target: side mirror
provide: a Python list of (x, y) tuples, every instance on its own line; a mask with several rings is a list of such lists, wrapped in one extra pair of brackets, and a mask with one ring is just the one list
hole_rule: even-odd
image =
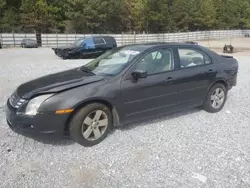
[(135, 79), (142, 78), (147, 78), (147, 71), (141, 70), (134, 70), (132, 73), (132, 75)]

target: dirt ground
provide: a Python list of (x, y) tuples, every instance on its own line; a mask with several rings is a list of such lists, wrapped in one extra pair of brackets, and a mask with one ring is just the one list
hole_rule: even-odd
[(234, 56), (250, 56), (250, 48), (248, 51), (247, 49), (236, 52), (231, 54), (229, 53), (224, 53), (223, 54), (222, 49), (214, 48), (209, 48), (212, 50), (218, 53), (219, 54), (227, 55)]
[(197, 41), (199, 44), (200, 45), (213, 49), (214, 49), (219, 52), (222, 52), (222, 50), (225, 44), (228, 45), (233, 45), (236, 51), (238, 51), (243, 55), (249, 55), (250, 53), (250, 38), (231, 38), (226, 39), (221, 39), (211, 40)]

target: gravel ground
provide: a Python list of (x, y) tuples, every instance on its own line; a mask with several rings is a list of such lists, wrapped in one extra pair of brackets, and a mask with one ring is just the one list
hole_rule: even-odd
[(228, 100), (224, 108), (220, 113), (212, 114), (196, 109), (168, 116), (163, 116), (147, 121), (136, 123), (115, 130), (99, 145), (89, 148), (85, 148), (69, 140), (58, 142), (39, 142), (16, 134), (9, 129), (6, 123), (3, 106), (7, 98), (18, 85), (25, 81), (50, 73), (82, 65), (87, 60), (71, 60), (67, 61), (57, 58), (50, 49), (8, 49), (0, 50), (0, 171), (0, 188), (21, 188), (25, 187), (32, 188), (51, 188), (58, 187), (62, 188), (95, 187), (99, 188), (148, 187), (174, 187), (178, 188), (215, 187), (250, 188), (250, 83), (250, 57), (237, 55), (240, 65), (238, 80), (238, 85), (229, 92)]

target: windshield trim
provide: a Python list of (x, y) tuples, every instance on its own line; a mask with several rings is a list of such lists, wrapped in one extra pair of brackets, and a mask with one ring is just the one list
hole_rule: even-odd
[[(81, 39), (76, 40), (73, 44), (74, 45), (78, 47), (81, 46), (85, 39), (79, 38)], [(77, 44), (81, 41), (81, 42), (78, 46)]]

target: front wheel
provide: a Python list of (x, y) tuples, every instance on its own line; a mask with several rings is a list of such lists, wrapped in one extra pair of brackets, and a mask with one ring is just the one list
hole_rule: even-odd
[(84, 107), (77, 112), (73, 117), (70, 123), (70, 134), (73, 139), (78, 143), (83, 146), (87, 147), (95, 145), (99, 143), (105, 139), (112, 125), (112, 115), (108, 107), (102, 104), (98, 103), (93, 103)]
[(207, 95), (204, 101), (203, 106), (204, 110), (208, 111), (206, 112), (215, 113), (221, 111), (222, 107), (223, 108), (227, 98), (227, 92), (228, 92), (226, 88), (223, 84), (217, 83), (219, 84), (216, 84), (211, 88), (207, 94)]

